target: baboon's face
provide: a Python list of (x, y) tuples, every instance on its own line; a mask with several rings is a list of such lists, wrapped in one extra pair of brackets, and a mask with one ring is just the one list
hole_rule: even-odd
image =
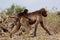
[(47, 15), (47, 10), (45, 8), (41, 8), (43, 9), (40, 9), (40, 14), (41, 12), (42, 16), (46, 17)]
[(42, 15), (45, 17), (47, 17), (47, 11), (42, 11)]

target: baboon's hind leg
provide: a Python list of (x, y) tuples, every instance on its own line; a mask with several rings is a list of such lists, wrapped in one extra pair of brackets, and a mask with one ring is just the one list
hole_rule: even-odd
[(12, 34), (16, 33), (20, 28), (21, 26), (20, 22), (18, 21), (10, 33), (10, 37), (12, 38)]

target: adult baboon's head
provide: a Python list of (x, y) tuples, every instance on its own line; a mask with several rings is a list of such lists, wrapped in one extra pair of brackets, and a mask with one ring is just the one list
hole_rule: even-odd
[(47, 10), (45, 8), (41, 8), (40, 11), (40, 12), (45, 18), (47, 15)]

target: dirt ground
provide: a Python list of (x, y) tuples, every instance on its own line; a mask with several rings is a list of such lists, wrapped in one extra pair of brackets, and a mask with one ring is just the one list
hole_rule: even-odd
[[(18, 35), (19, 34), (14, 34), (12, 38), (9, 37), (9, 33), (5, 33), (1, 35), (3, 36), (0, 35), (0, 40), (60, 40), (60, 34), (54, 34), (54, 33), (50, 31), (52, 35), (48, 35), (45, 30), (41, 27), (40, 26), (39, 24), (37, 31), (37, 36), (35, 37), (31, 37), (26, 34)], [(42, 31), (41, 32), (41, 30), (42, 30)]]

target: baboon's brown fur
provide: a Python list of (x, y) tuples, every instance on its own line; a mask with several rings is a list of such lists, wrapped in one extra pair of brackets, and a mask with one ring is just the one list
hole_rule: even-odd
[[(38, 11), (32, 12), (27, 14), (27, 15), (21, 16), (21, 18), (19, 18), (19, 21), (15, 23), (17, 23), (16, 26), (13, 29), (12, 31), (11, 34), (14, 34), (19, 29), (19, 27), (21, 27), (21, 25), (25, 27), (25, 30), (28, 33), (30, 32), (31, 26), (30, 25), (35, 24), (35, 28), (33, 34), (34, 36), (36, 36), (36, 31), (38, 26), (36, 25), (41, 24), (41, 27), (50, 35), (50, 32), (44, 27), (44, 24), (43, 24), (43, 17), (47, 17), (47, 12), (45, 8), (42, 8), (43, 9), (37, 10)], [(17, 26), (20, 25), (20, 26)], [(31, 19), (29, 20), (29, 19)], [(21, 23), (19, 24), (19, 23)]]

